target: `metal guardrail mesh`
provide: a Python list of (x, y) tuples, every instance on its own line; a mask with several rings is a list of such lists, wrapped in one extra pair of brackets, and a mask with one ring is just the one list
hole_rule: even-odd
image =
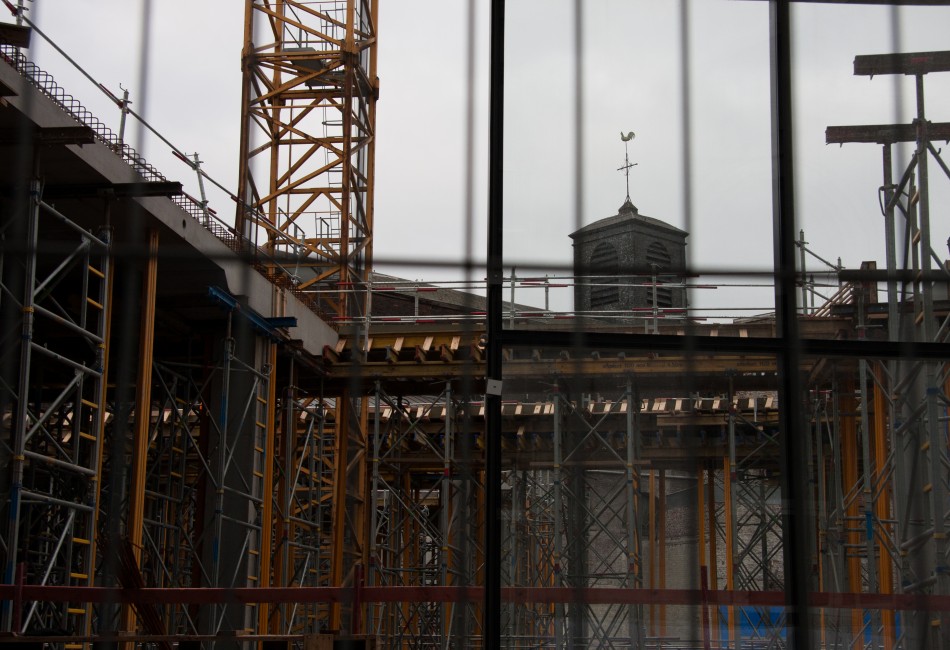
[[(122, 141), (116, 133), (72, 95), (59, 85), (51, 74), (32, 62), (15, 46), (0, 42), (0, 56), (30, 83), (81, 125), (88, 127), (93, 131), (97, 140), (112, 151), (137, 172), (144, 182), (162, 182), (170, 180), (128, 144)], [(254, 260), (260, 257), (257, 247), (230, 226), (217, 219), (209, 219), (200, 203), (188, 194), (169, 197), (176, 205), (235, 252)], [(325, 319), (330, 317), (319, 309), (318, 302), (313, 295), (297, 290), (292, 279), (285, 270), (276, 265), (269, 266), (263, 258), (252, 265), (269, 281), (283, 288), (289, 289), (306, 306)]]

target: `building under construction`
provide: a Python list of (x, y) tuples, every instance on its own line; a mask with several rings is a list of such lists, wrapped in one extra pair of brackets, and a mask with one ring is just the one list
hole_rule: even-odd
[[(573, 233), (575, 267), (567, 279), (506, 275), (501, 263), (500, 170), (503, 24), (493, 1), (491, 208), (487, 286), (409, 281), (373, 272), (377, 0), (246, 0), (239, 176), (232, 215), (223, 215), (157, 170), (28, 57), (36, 26), (13, 3), (14, 21), (0, 26), (0, 347), (2, 627), (0, 642), (26, 647), (333, 648), (950, 648), (950, 461), (948, 457), (950, 296), (941, 229), (932, 228), (929, 188), (950, 176), (936, 143), (950, 139), (950, 124), (927, 119), (923, 85), (950, 71), (950, 52), (870, 54), (854, 58), (854, 75), (915, 77), (919, 110), (911, 124), (828, 127), (825, 140), (883, 156), (883, 178), (867, 178), (868, 188), (880, 188), (887, 259), (826, 273), (828, 289), (816, 303), (792, 209), (790, 107), (788, 2), (774, 2), (775, 312), (712, 321), (691, 317), (689, 292), (700, 282), (686, 266), (686, 233), (624, 202), (616, 214)], [(574, 289), (574, 311), (517, 304), (515, 286), (547, 287), (561, 281)], [(906, 167), (891, 162), (893, 148), (914, 148)], [(206, 183), (199, 161), (175, 150)], [(128, 99), (111, 96), (131, 120)]]

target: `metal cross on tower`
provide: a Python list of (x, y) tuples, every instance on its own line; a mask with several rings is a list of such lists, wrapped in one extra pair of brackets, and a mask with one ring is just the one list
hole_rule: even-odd
[(634, 139), (635, 133), (631, 131), (625, 134), (621, 131), (621, 139), (624, 143), (625, 149), (625, 163), (622, 167), (618, 168), (618, 171), (624, 171), (626, 179), (626, 201), (630, 202), (629, 181), (629, 169), (638, 164), (636, 163), (631, 164), (629, 161), (628, 142)]

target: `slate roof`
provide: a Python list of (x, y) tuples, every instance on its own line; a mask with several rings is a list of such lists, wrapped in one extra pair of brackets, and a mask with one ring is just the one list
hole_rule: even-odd
[[(388, 285), (397, 287), (393, 293), (411, 297), (415, 295), (413, 286), (435, 289), (434, 291), (428, 291), (420, 295), (420, 299), (431, 303), (435, 303), (448, 307), (457, 307), (462, 314), (465, 310), (480, 311), (487, 311), (487, 301), (485, 297), (472, 293), (456, 289), (441, 287), (425, 282), (416, 282), (406, 279), (388, 275), (373, 271), (370, 278), (374, 285)], [(544, 311), (537, 307), (515, 303), (514, 309), (520, 311)], [(511, 301), (503, 301), (503, 309), (510, 309)]]
[(628, 199), (620, 208), (616, 215), (604, 218), (587, 225), (569, 235), (573, 238), (579, 235), (592, 232), (631, 221), (649, 225), (654, 228), (668, 231), (680, 235), (688, 235), (687, 232), (658, 219), (640, 214), (637, 208)]

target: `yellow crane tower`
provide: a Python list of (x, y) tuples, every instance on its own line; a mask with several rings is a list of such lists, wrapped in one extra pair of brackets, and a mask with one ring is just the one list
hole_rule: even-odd
[(367, 279), (372, 255), (375, 108), (378, 92), (376, 73), (376, 21), (378, 0), (247, 0), (242, 65), (243, 76), (239, 182), (242, 202), (237, 208), (236, 229), (268, 252), (292, 274), (296, 290), (318, 290), (321, 308), (331, 316), (361, 316), (364, 301), (346, 298)]

